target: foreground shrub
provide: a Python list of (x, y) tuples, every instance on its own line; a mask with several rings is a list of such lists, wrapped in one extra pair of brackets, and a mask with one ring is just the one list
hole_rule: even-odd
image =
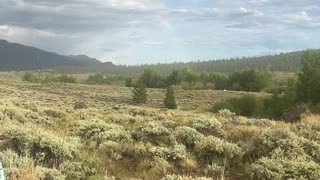
[(167, 175), (160, 180), (213, 180), (212, 178), (202, 177), (194, 177), (190, 176), (174, 175)]
[(225, 132), (222, 129), (222, 125), (217, 119), (213, 118), (209, 119), (195, 119), (191, 121), (191, 127), (195, 129), (199, 132), (206, 135), (212, 135), (220, 137), (223, 137)]
[(269, 180), (280, 179), (303, 179), (316, 180), (320, 178), (320, 168), (319, 164), (316, 163), (311, 161), (289, 160), (285, 158), (281, 159), (275, 159), (261, 158), (251, 166), (250, 170), (252, 178), (253, 179), (265, 179)]
[(199, 160), (206, 164), (209, 164), (213, 162), (218, 161), (218, 163), (221, 159), (226, 157), (230, 159), (237, 157), (241, 157), (242, 156), (242, 152), (241, 148), (234, 144), (226, 142), (218, 138), (212, 136), (208, 136), (208, 137), (203, 138), (198, 142), (196, 144), (195, 148), (195, 152)]
[(148, 150), (153, 156), (159, 157), (170, 161), (177, 162), (187, 157), (187, 154), (185, 146), (181, 145), (176, 145), (172, 148), (163, 147), (155, 146), (153, 147)]
[(133, 138), (138, 141), (149, 142), (150, 142), (157, 146), (165, 145), (169, 146), (174, 145), (175, 142), (172, 133), (166, 128), (156, 123), (150, 123), (144, 126), (141, 126), (135, 129), (132, 134)]
[(98, 145), (105, 141), (126, 142), (131, 142), (132, 140), (131, 136), (127, 131), (126, 132), (122, 126), (114, 124), (109, 124), (105, 123), (102, 121), (78, 121), (73, 125), (71, 129), (73, 134), (76, 135), (89, 142), (92, 141), (96, 142), (97, 144)]
[(96, 174), (96, 169), (92, 167), (90, 167), (90, 164), (81, 162), (64, 162), (59, 168), (62, 173), (66, 176), (66, 179), (72, 179), (83, 180), (88, 177), (93, 175)]
[(42, 162), (48, 162), (49, 160), (53, 160), (57, 162), (60, 162), (66, 159), (72, 159), (76, 157), (79, 153), (79, 149), (80, 145), (78, 139), (74, 138), (70, 138), (66, 139), (54, 135), (40, 130), (35, 131), (35, 130), (23, 127), (13, 126), (10, 125), (5, 128), (2, 137), (4, 140), (1, 145), (4, 147), (12, 149), (20, 155), (29, 154), (34, 158)]
[(178, 143), (181, 143), (185, 145), (188, 149), (192, 149), (195, 145), (195, 143), (201, 140), (204, 136), (200, 133), (198, 132), (194, 129), (189, 127), (183, 126), (175, 129), (174, 134), (175, 137)]
[(50, 180), (65, 180), (66, 178), (59, 170), (55, 169), (53, 169), (42, 167), (37, 166), (36, 169), (36, 173), (37, 179)]

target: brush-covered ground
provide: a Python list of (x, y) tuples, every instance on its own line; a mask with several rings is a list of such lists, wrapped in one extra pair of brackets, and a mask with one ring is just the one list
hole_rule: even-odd
[(222, 98), (241, 96), (244, 92), (214, 91), (178, 91), (176, 96), (179, 106), (179, 110), (166, 110), (162, 105), (164, 93), (163, 89), (148, 89), (148, 103), (144, 106), (135, 106), (131, 104), (131, 93), (130, 88), (102, 85), (68, 84), (59, 83), (38, 85), (11, 79), (1, 79), (0, 84), (0, 160), (3, 164), (5, 173), (8, 179), (27, 180), (40, 179), (45, 180), (76, 179), (155, 179), (172, 180), (197, 179), (201, 180), (212, 179), (320, 179), (320, 116), (310, 115), (303, 117), (301, 123), (291, 124), (263, 119), (252, 119), (236, 116), (228, 110), (223, 110), (216, 114), (203, 111)]

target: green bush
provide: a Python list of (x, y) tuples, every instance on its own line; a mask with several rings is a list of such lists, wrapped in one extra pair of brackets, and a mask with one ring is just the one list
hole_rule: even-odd
[(4, 140), (2, 143), (2, 147), (10, 148), (16, 152), (20, 155), (29, 154), (38, 161), (45, 163), (51, 160), (55, 160), (56, 162), (60, 162), (66, 159), (72, 159), (77, 157), (79, 153), (79, 149), (80, 145), (78, 139), (74, 138), (70, 138), (66, 139), (41, 131), (35, 131), (29, 128), (24, 127), (10, 126), (12, 125), (6, 127), (2, 136)]
[(213, 180), (212, 178), (204, 177), (194, 177), (190, 176), (174, 175), (167, 175), (160, 180)]
[(66, 179), (72, 179), (83, 180), (95, 174), (96, 174), (96, 169), (92, 167), (90, 167), (90, 164), (81, 162), (74, 162), (66, 161), (68, 162), (64, 162), (59, 168), (62, 173), (66, 176)]
[(242, 152), (241, 148), (234, 144), (226, 142), (218, 138), (212, 136), (208, 136), (208, 137), (203, 138), (199, 141), (196, 144), (195, 148), (195, 152), (198, 158), (201, 162), (205, 164), (209, 164), (213, 162), (218, 162), (222, 160), (222, 158), (226, 157), (231, 159), (234, 158), (238, 157), (238, 158), (242, 156)]
[(105, 123), (102, 121), (89, 121), (83, 120), (85, 121), (79, 121), (74, 124), (71, 128), (73, 134), (78, 136), (88, 142), (93, 141), (97, 143), (97, 145), (98, 145), (105, 141), (126, 142), (131, 142), (132, 140), (131, 136), (122, 126), (114, 124), (109, 124)]
[(170, 146), (175, 144), (174, 138), (171, 131), (170, 131), (166, 128), (156, 123), (149, 123), (149, 124), (136, 128), (132, 133), (133, 138), (137, 141), (150, 142), (157, 146), (165, 145)]
[(141, 83), (137, 83), (139, 84), (136, 84), (132, 90), (132, 101), (136, 104), (145, 104), (147, 101), (147, 92), (144, 85)]
[(310, 161), (292, 160), (284, 158), (278, 159), (274, 159), (262, 158), (253, 164), (252, 163), (250, 170), (252, 179), (264, 179), (268, 180), (281, 179), (303, 179), (316, 180), (320, 178), (320, 167), (317, 163)]
[(169, 109), (175, 109), (177, 108), (177, 104), (176, 104), (174, 91), (173, 87), (168, 87), (166, 91), (164, 102), (165, 107)]
[(212, 135), (220, 137), (223, 137), (225, 132), (224, 131), (222, 128), (222, 124), (215, 118), (210, 118), (212, 119), (196, 119), (192, 120), (190, 126), (195, 129), (199, 132), (206, 135)]
[(176, 128), (174, 132), (174, 136), (175, 136), (177, 142), (180, 143), (184, 144), (188, 149), (193, 149), (193, 146), (194, 148), (196, 142), (200, 141), (204, 136), (196, 130), (192, 128), (184, 126), (183, 126)]

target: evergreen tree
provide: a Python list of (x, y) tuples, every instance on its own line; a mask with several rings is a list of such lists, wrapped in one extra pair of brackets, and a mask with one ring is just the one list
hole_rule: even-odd
[(304, 53), (303, 58), (303, 66), (302, 70), (299, 74), (299, 79), (297, 87), (297, 95), (298, 101), (305, 102), (311, 102), (314, 104), (316, 104), (320, 102), (320, 52), (318, 51), (309, 50)]
[(177, 105), (175, 99), (174, 88), (173, 90), (172, 86), (169, 86), (166, 91), (165, 99), (164, 100), (164, 104), (166, 108), (171, 109), (176, 109), (177, 107)]
[(132, 91), (132, 99), (135, 104), (145, 104), (147, 100), (147, 92), (143, 83), (139, 82), (134, 86), (134, 87)]

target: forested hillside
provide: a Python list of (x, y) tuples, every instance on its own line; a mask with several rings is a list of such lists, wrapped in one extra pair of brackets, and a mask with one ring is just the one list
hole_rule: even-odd
[(199, 72), (212, 72), (229, 73), (246, 69), (256, 69), (265, 71), (280, 72), (295, 72), (301, 69), (301, 63), (302, 55), (304, 51), (296, 51), (298, 52), (284, 53), (273, 55), (257, 57), (246, 57), (240, 58), (224, 59), (204, 61), (199, 61), (184, 63), (155, 64), (147, 65), (126, 66), (108, 67), (101, 67), (97, 68), (87, 67), (65, 68), (61, 68), (57, 69), (59, 72), (66, 73), (92, 72), (96, 73), (117, 74), (126, 75), (141, 74), (144, 69), (153, 69), (163, 74), (169, 74), (173, 70), (179, 69), (183, 69), (187, 68)]

